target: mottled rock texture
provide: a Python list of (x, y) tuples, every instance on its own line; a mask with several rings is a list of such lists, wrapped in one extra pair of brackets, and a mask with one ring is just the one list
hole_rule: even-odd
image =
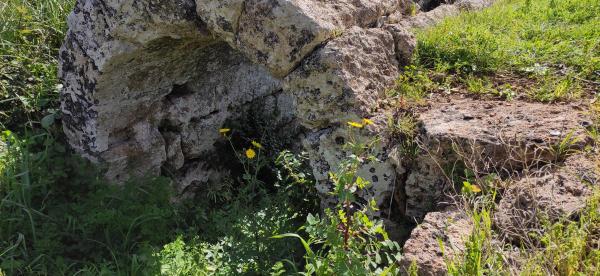
[[(167, 174), (177, 180), (181, 188), (219, 180), (227, 171), (226, 162), (216, 154), (219, 137), (218, 129), (229, 122), (249, 117), (250, 111), (274, 128), (280, 125), (292, 130), (299, 130), (296, 119), (309, 130), (307, 141), (312, 140), (318, 131), (325, 129), (335, 133), (344, 121), (369, 117), (369, 108), (393, 81), (398, 72), (398, 61), (411, 53), (415, 41), (408, 31), (397, 28), (391, 31), (381, 28), (383, 18), (399, 9), (399, 3), (394, 0), (363, 1), (259, 0), (196, 1), (190, 0), (161, 1), (156, 0), (79, 0), (68, 20), (69, 30), (60, 54), (60, 76), (64, 86), (61, 96), (65, 132), (73, 148), (87, 158), (106, 165), (108, 178), (122, 182), (132, 176)], [(315, 164), (327, 159), (332, 169), (336, 159), (322, 152), (337, 152), (338, 148), (324, 149), (337, 143), (319, 142), (312, 156)], [(369, 178), (389, 184), (395, 179), (392, 173), (383, 171)], [(297, 136), (298, 131), (287, 131), (286, 136)], [(319, 139), (334, 141), (339, 135)]]
[(69, 32), (60, 53), (61, 62), (60, 75), (65, 85), (61, 95), (65, 131), (73, 148), (85, 156), (108, 166), (108, 178), (120, 181), (134, 175), (157, 175), (164, 171), (180, 180), (181, 189), (193, 184), (219, 180), (227, 171), (215, 153), (215, 142), (219, 137), (218, 129), (227, 121), (246, 116), (253, 105), (263, 107), (259, 112), (272, 120), (274, 125), (293, 123), (293, 104), (289, 96), (281, 93), (281, 80), (274, 77), (263, 67), (252, 62), (224, 41), (216, 38), (196, 14), (194, 1), (79, 1), (69, 19)]
[(567, 157), (563, 165), (525, 176), (509, 186), (499, 204), (495, 217), (495, 225), (500, 229), (503, 236), (517, 243), (529, 239), (532, 233), (542, 234), (540, 232), (543, 221), (555, 222), (560, 219), (567, 217), (576, 217), (586, 206), (587, 200), (592, 196), (594, 187), (600, 187), (600, 164), (597, 159), (589, 154), (581, 153)]
[(390, 13), (397, 9), (398, 3), (394, 0), (348, 0), (326, 1), (302, 0), (244, 0), (211, 1), (197, 0), (197, 6), (198, 14), (216, 34), (222, 37), (234, 48), (238, 49), (254, 62), (264, 65), (277, 77), (284, 77), (289, 73), (309, 54), (318, 46), (330, 39), (338, 33), (352, 26), (366, 27), (374, 23), (382, 16)]
[[(301, 137), (302, 143), (309, 152), (318, 187), (327, 203), (331, 184), (327, 172), (337, 170), (338, 163), (349, 154), (341, 145), (353, 139), (365, 141), (378, 139), (384, 120), (378, 112), (378, 104), (399, 73), (400, 67), (408, 62), (416, 45), (414, 36), (408, 28), (423, 25), (409, 23), (422, 17), (439, 19), (445, 15), (440, 8), (410, 18), (405, 14), (412, 3), (408, 0), (218, 0), (78, 0), (68, 20), (69, 30), (60, 53), (60, 77), (65, 87), (61, 94), (64, 130), (73, 148), (82, 155), (107, 167), (107, 178), (122, 182), (132, 176), (167, 175), (175, 180), (181, 192), (210, 183), (218, 183), (230, 174), (234, 161), (222, 154), (227, 146), (217, 129), (253, 120), (269, 127), (268, 135), (281, 141)], [(372, 183), (362, 199), (375, 198), (389, 217), (393, 194), (404, 188), (397, 176), (405, 173), (401, 156), (389, 157), (396, 152), (394, 144), (375, 143), (371, 151), (378, 159), (367, 162), (360, 170), (360, 175)], [(412, 192), (411, 187), (420, 186), (410, 200), (429, 201), (431, 197), (421, 195), (421, 190), (431, 184), (428, 177), (415, 178), (405, 191)], [(349, 132), (346, 122), (372, 118), (378, 124)], [(415, 205), (436, 204), (431, 201), (408, 204), (414, 216), (423, 215)], [(426, 4), (433, 8), (437, 3)]]
[(416, 267), (419, 275), (428, 276), (440, 276), (447, 275), (446, 261), (460, 256), (465, 248), (465, 243), (474, 228), (470, 216), (457, 210), (449, 209), (437, 212), (432, 212), (426, 215), (422, 223), (412, 230), (411, 237), (405, 242), (401, 267), (404, 276), (409, 271), (411, 266)]
[(419, 114), (420, 131), (418, 137), (421, 152), (413, 163), (412, 169), (408, 174), (405, 184), (406, 202), (406, 212), (407, 216), (422, 217), (428, 212), (436, 209), (436, 204), (443, 200), (444, 195), (461, 187), (450, 187), (449, 174), (454, 171), (460, 172), (466, 167), (480, 174), (494, 173), (498, 175), (507, 175), (527, 169), (531, 170), (557, 161), (556, 145), (565, 139), (570, 141), (563, 150), (582, 149), (589, 142), (584, 128), (590, 124), (590, 117), (576, 105), (558, 104), (553, 105), (522, 102), (509, 102), (493, 100), (481, 100), (456, 96), (440, 96), (432, 99), (430, 106)]

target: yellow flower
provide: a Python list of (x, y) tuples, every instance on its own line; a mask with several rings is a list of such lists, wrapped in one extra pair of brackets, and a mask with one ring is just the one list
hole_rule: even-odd
[(477, 185), (472, 185), (471, 188), (472, 192), (477, 193), (481, 192), (482, 191), (480, 187)]
[(363, 118), (363, 124), (366, 125), (371, 125), (375, 123), (371, 120), (367, 118)]
[(262, 145), (259, 143), (255, 141), (251, 141), (251, 144), (257, 148), (260, 149), (262, 149)]
[(226, 136), (229, 131), (230, 133), (231, 129), (227, 128), (221, 128), (220, 130), (219, 128), (219, 133), (223, 135), (224, 136)]
[(253, 149), (249, 148), (251, 149), (247, 149), (245, 153), (247, 158), (250, 159), (252, 159), (256, 157), (256, 153)]
[(361, 128), (363, 128), (363, 125), (359, 123), (350, 121), (348, 122), (347, 122), (350, 127)]

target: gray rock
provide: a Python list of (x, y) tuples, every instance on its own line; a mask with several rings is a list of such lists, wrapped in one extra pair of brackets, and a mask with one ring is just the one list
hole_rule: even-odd
[(413, 54), (417, 44), (416, 39), (413, 33), (407, 28), (403, 25), (399, 24), (388, 24), (383, 27), (390, 32), (394, 38), (396, 55), (400, 65), (408, 65), (413, 57)]
[[(416, 42), (408, 28), (416, 24), (403, 23), (406, 17), (394, 24), (388, 22), (406, 6), (406, 1), (388, 0), (343, 0), (323, 1), (301, 0), (226, 0), (222, 1), (186, 0), (78, 0), (68, 20), (69, 30), (60, 53), (61, 103), (64, 130), (72, 147), (86, 158), (107, 165), (108, 179), (123, 181), (133, 176), (166, 174), (175, 179), (181, 192), (208, 182), (217, 182), (231, 174), (231, 161), (220, 157), (219, 151), (223, 151), (223, 139), (218, 132), (219, 128), (251, 118), (270, 127), (269, 135), (278, 142), (296, 139), (302, 126), (308, 130), (303, 143), (308, 150), (321, 192), (325, 195), (330, 187), (327, 175), (348, 153), (340, 146), (350, 138), (345, 123), (370, 118), (379, 123), (356, 132), (356, 139), (371, 139), (380, 134), (383, 127), (379, 103), (387, 88), (391, 87), (400, 71), (398, 67), (410, 60)], [(364, 165), (359, 174), (374, 183), (364, 196), (376, 198), (381, 207), (386, 207), (396, 189), (397, 173), (403, 171), (401, 158), (390, 158), (394, 144), (379, 143), (372, 151), (378, 160)], [(416, 176), (408, 187), (422, 188), (417, 182), (426, 181)], [(416, 189), (412, 198), (420, 197)]]
[(364, 118), (371, 117), (371, 111), (378, 99), (381, 99), (386, 88), (391, 87), (399, 73), (398, 64), (395, 57), (394, 39), (390, 33), (380, 29), (363, 29), (354, 27), (330, 42), (307, 58), (300, 66), (285, 79), (284, 89), (291, 92), (295, 97), (297, 105), (297, 114), (302, 124), (312, 129), (320, 129), (334, 125), (345, 125), (349, 121), (360, 121)]
[(577, 154), (567, 158), (564, 165), (552, 170), (526, 176), (512, 183), (505, 192), (498, 206), (494, 219), (495, 225), (500, 229), (503, 236), (516, 242), (529, 240), (532, 233), (542, 234), (540, 231), (544, 220), (555, 222), (561, 219), (577, 216), (586, 206), (587, 200), (592, 196), (594, 188), (600, 186), (600, 168), (593, 157), (585, 154)]
[[(309, 152), (314, 175), (318, 183), (318, 189), (322, 195), (327, 195), (332, 189), (328, 175), (328, 171), (336, 171), (339, 164), (350, 153), (342, 148), (345, 143), (353, 140), (366, 142), (374, 139), (374, 133), (366, 130), (348, 130), (347, 121), (361, 122), (363, 118), (370, 118), (377, 101), (382, 98), (386, 88), (391, 86), (399, 72), (394, 49), (394, 40), (390, 33), (381, 29), (364, 29), (353, 27), (318, 50), (310, 56), (293, 72), (285, 80), (284, 89), (294, 95), (299, 121), (312, 132), (308, 134), (304, 143)], [(388, 154), (381, 144), (374, 147), (372, 154), (377, 157), (378, 161), (365, 164), (359, 171), (359, 175), (370, 181), (372, 185), (363, 197), (367, 200), (374, 197), (380, 206), (389, 201), (395, 181), (395, 170), (388, 160)]]
[(412, 231), (411, 236), (406, 242), (403, 248), (403, 258), (401, 262), (401, 269), (404, 275), (413, 264), (418, 270), (418, 275), (431, 276), (438, 276), (447, 275), (446, 260), (451, 260), (456, 257), (460, 256), (465, 249), (465, 243), (469, 236), (473, 230), (473, 224), (470, 217), (460, 211), (452, 209), (442, 211), (428, 213), (421, 224), (420, 224)]
[[(244, 115), (250, 105), (264, 106), (263, 115), (274, 120), (272, 125), (292, 123), (293, 111), (283, 99), (290, 97), (281, 94), (281, 81), (273, 76), (264, 68), (249, 61), (243, 54), (216, 38), (196, 14), (194, 1), (95, 1), (79, 0), (68, 20), (69, 30), (60, 54), (60, 76), (64, 86), (61, 95), (64, 129), (70, 143), (75, 150), (91, 160), (107, 164), (109, 179), (122, 181), (136, 175), (158, 175), (165, 166), (172, 174), (186, 176), (190, 170), (185, 164), (191, 160), (197, 161), (214, 157), (214, 142), (220, 138), (218, 130), (227, 121)], [(265, 105), (266, 101), (280, 102), (286, 106), (280, 112), (278, 104)], [(276, 118), (279, 113), (286, 115)], [(222, 175), (229, 173), (224, 169)]]
[(290, 72), (309, 54), (322, 43), (348, 28), (354, 26), (360, 26), (364, 27), (374, 23), (383, 15), (394, 11), (397, 7), (397, 2), (393, 0), (366, 0), (354, 1), (348, 0), (326, 1), (296, 0), (291, 1), (275, 0), (245, 0), (211, 1), (197, 0), (197, 6), (198, 14), (218, 36), (230, 43), (232, 47), (238, 49), (254, 62), (264, 65), (277, 77), (284, 77)]
[[(423, 217), (426, 213), (435, 209), (446, 193), (456, 191), (450, 185), (448, 172), (460, 168), (460, 163), (465, 163), (471, 169), (480, 174), (495, 173), (499, 175), (512, 173), (526, 168), (531, 170), (558, 161), (557, 151), (553, 150), (563, 139), (567, 139), (566, 134), (572, 133), (570, 143), (565, 144), (564, 151), (582, 149), (590, 141), (580, 122), (589, 120), (588, 115), (568, 105), (480, 100), (468, 98), (440, 96), (432, 99), (430, 107), (418, 116), (421, 127), (419, 137), (421, 153), (414, 162), (405, 182), (406, 202), (406, 212), (407, 216)], [(559, 136), (551, 135), (549, 129), (559, 130), (566, 135)]]

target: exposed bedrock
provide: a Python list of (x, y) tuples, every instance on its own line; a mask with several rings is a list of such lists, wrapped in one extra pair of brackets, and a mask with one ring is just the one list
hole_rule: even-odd
[[(174, 179), (181, 193), (211, 183), (220, 183), (232, 173), (232, 160), (222, 154), (226, 146), (217, 129), (249, 120), (259, 121), (272, 129), (268, 134), (278, 141), (299, 141), (307, 149), (324, 203), (331, 203), (328, 194), (332, 186), (327, 173), (334, 170), (348, 154), (341, 146), (351, 139), (372, 140), (383, 135), (386, 117), (379, 104), (386, 90), (392, 86), (402, 66), (409, 61), (416, 43), (410, 27), (420, 27), (432, 24), (462, 7), (483, 7), (484, 0), (464, 0), (412, 16), (405, 15), (410, 1), (384, 0), (224, 0), (218, 1), (168, 0), (78, 0), (68, 20), (69, 30), (60, 53), (60, 77), (64, 85), (61, 95), (64, 130), (73, 149), (89, 159), (107, 166), (107, 178), (121, 182), (133, 176), (166, 175)], [(388, 218), (394, 213), (420, 219), (429, 211), (434, 211), (446, 185), (437, 168), (436, 159), (424, 154), (411, 166), (398, 153), (397, 141), (384, 138), (371, 149), (376, 159), (364, 164), (359, 174), (372, 183), (363, 196), (364, 201), (375, 198), (382, 210), (379, 215)], [(420, 140), (430, 147), (439, 141), (448, 145), (450, 120), (437, 127), (436, 118), (455, 118), (454, 113), (433, 114), (447, 107), (434, 106), (422, 119), (424, 132)], [(349, 133), (346, 122), (370, 118), (375, 124)], [(484, 148), (493, 143), (483, 136), (477, 136)]]
[[(281, 80), (274, 77), (262, 66), (252, 62), (225, 42), (216, 38), (196, 15), (194, 1), (79, 1), (68, 20), (70, 28), (60, 54), (61, 63), (60, 74), (64, 87), (61, 95), (64, 129), (74, 149), (90, 159), (108, 165), (107, 177), (119, 181), (125, 180), (133, 175), (157, 175), (165, 171), (176, 178), (182, 190), (188, 185), (217, 180), (228, 172), (215, 153), (215, 144), (219, 136), (218, 130), (226, 121), (248, 116), (249, 112), (259, 113), (272, 120), (272, 126), (288, 124), (290, 130), (295, 129), (291, 96), (281, 93)], [(261, 110), (254, 110), (257, 105)]]
[(600, 183), (600, 163), (594, 153), (585, 153), (584, 148), (592, 143), (586, 135), (586, 127), (591, 124), (589, 116), (578, 104), (546, 104), (475, 99), (458, 96), (440, 96), (431, 98), (431, 105), (419, 113), (420, 132), (418, 137), (420, 153), (406, 171), (404, 184), (406, 216), (425, 219), (412, 232), (404, 247), (403, 269), (417, 268), (420, 275), (447, 275), (446, 262), (460, 256), (464, 250), (464, 243), (473, 229), (473, 221), (465, 212), (464, 203), (453, 201), (453, 197), (460, 193), (460, 187), (452, 187), (452, 175), (461, 175), (466, 168), (477, 177), (492, 176), (503, 184), (498, 186), (498, 203), (493, 211), (492, 227), (499, 231), (499, 238), (519, 244), (523, 242), (532, 243), (533, 233), (542, 236), (542, 222), (554, 222), (566, 218), (577, 218)]
[(460, 191), (460, 187), (453, 187), (449, 184), (452, 173), (462, 173), (465, 167), (480, 174), (494, 174), (501, 177), (514, 176), (519, 177), (547, 165), (559, 162), (560, 154), (555, 148), (562, 142), (567, 141), (562, 150), (582, 149), (590, 142), (586, 134), (586, 127), (591, 124), (591, 118), (576, 105), (557, 104), (553, 105), (522, 102), (510, 102), (490, 100), (479, 100), (470, 98), (440, 96), (432, 99), (430, 106), (419, 114), (420, 132), (418, 137), (420, 152), (407, 175), (405, 184), (406, 202), (406, 215), (413, 217), (422, 217), (428, 212), (440, 207), (436, 204), (444, 201), (445, 195)]
[[(337, 159), (332, 156), (344, 157), (338, 146), (340, 134), (320, 136), (316, 133), (338, 133), (340, 125), (348, 121), (372, 116), (370, 108), (399, 73), (398, 60), (407, 60), (415, 44), (412, 34), (398, 26), (383, 27), (385, 17), (400, 8), (396, 0), (363, 1), (255, 0), (200, 1), (184, 0), (171, 1), (139, 0), (122, 1), (110, 0), (79, 0), (68, 20), (69, 30), (60, 54), (60, 76), (64, 86), (61, 96), (65, 132), (73, 148), (87, 158), (106, 165), (108, 179), (123, 181), (133, 176), (166, 174), (173, 177), (183, 190), (189, 186), (197, 186), (207, 182), (218, 182), (223, 175), (228, 175), (227, 161), (218, 157), (219, 127), (248, 117), (250, 112), (273, 128), (286, 126), (281, 138), (292, 140), (299, 135), (300, 125), (308, 129), (304, 145), (310, 146), (313, 165), (321, 183), (326, 175), (316, 164), (326, 162), (328, 167), (334, 169)], [(395, 177), (382, 148), (380, 153), (382, 160), (370, 177), (380, 183), (375, 189), (379, 195), (388, 190)]]

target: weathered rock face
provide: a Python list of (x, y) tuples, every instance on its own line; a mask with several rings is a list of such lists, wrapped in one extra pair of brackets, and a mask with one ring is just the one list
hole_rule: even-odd
[(586, 206), (587, 200), (592, 196), (594, 187), (600, 186), (600, 165), (596, 159), (588, 154), (576, 154), (567, 158), (562, 166), (526, 176), (509, 186), (498, 206), (494, 221), (505, 237), (517, 243), (530, 238), (531, 234), (539, 231), (543, 220), (554, 222), (562, 218), (577, 216)]
[(473, 223), (468, 215), (457, 210), (450, 209), (437, 212), (432, 212), (426, 215), (422, 223), (412, 230), (411, 237), (405, 243), (401, 266), (403, 274), (406, 274), (412, 266), (418, 270), (418, 275), (437, 276), (447, 275), (446, 260), (450, 261), (459, 256), (464, 251), (465, 243), (473, 229)]
[(187, 69), (193, 67), (193, 59), (186, 58), (195, 50), (209, 43), (210, 37), (208, 32), (198, 20), (188, 11), (190, 3), (186, 1), (162, 1), (167, 4), (156, 5), (141, 1), (104, 1), (101, 5), (92, 1), (79, 1), (68, 20), (70, 28), (60, 54), (60, 75), (65, 85), (62, 94), (62, 107), (64, 115), (64, 127), (72, 145), (88, 157), (95, 157), (109, 148), (111, 129), (122, 129), (131, 126), (138, 113), (148, 113), (154, 103), (169, 92), (173, 84), (185, 81)]
[[(297, 137), (301, 125), (305, 130), (303, 144), (309, 152), (319, 189), (325, 200), (331, 188), (327, 173), (336, 170), (339, 163), (349, 154), (341, 147), (348, 140), (375, 140), (381, 133), (381, 124), (349, 132), (345, 122), (370, 118), (380, 123), (384, 121), (378, 113), (378, 103), (400, 72), (399, 67), (408, 62), (416, 44), (409, 27), (419, 26), (403, 16), (409, 1), (385, 0), (224, 0), (220, 1), (190, 0), (79, 0), (69, 18), (69, 30), (60, 55), (60, 76), (64, 85), (61, 96), (65, 132), (74, 149), (88, 158), (108, 166), (107, 177), (121, 182), (135, 175), (169, 175), (178, 183), (180, 191), (208, 183), (218, 183), (229, 171), (229, 160), (218, 154), (221, 144), (218, 129), (230, 123), (251, 117), (260, 118), (274, 129), (285, 125), (281, 138)], [(435, 171), (432, 167), (410, 172), (407, 184), (398, 185), (398, 175), (406, 174), (401, 158), (389, 158), (395, 151), (392, 144), (378, 143), (371, 152), (378, 159), (364, 164), (359, 173), (373, 184), (365, 193), (365, 201), (373, 196), (386, 211), (397, 188), (411, 192), (406, 214), (417, 217), (424, 214), (423, 204), (435, 204), (434, 198), (423, 194), (429, 180), (437, 180), (437, 173), (427, 177), (422, 171)], [(429, 14), (438, 19), (445, 15), (436, 9)], [(422, 161), (423, 167), (432, 160)], [(459, 1), (469, 3), (477, 0)]]
[[(362, 118), (370, 118), (377, 101), (382, 98), (386, 88), (391, 86), (399, 72), (395, 51), (394, 39), (390, 33), (382, 29), (363, 29), (355, 27), (348, 30), (305, 59), (299, 67), (286, 78), (284, 86), (286, 91), (290, 91), (296, 100), (297, 115), (301, 123), (311, 131), (305, 140), (305, 146), (309, 151), (319, 190), (324, 194), (332, 189), (328, 172), (337, 170), (337, 165), (351, 153), (343, 149), (343, 145), (352, 139), (366, 142), (373, 139), (373, 132), (366, 130), (349, 130), (346, 123), (350, 121), (361, 122)], [(375, 198), (381, 206), (390, 198), (395, 182), (395, 170), (388, 160), (386, 149), (377, 144), (372, 150), (378, 160), (367, 163), (359, 170), (360, 174), (372, 183), (364, 198)]]
[(276, 0), (245, 0), (209, 1), (197, 0), (197, 6), (198, 14), (216, 34), (222, 37), (234, 48), (238, 49), (254, 62), (264, 65), (277, 77), (283, 77), (290, 73), (304, 58), (318, 46), (338, 33), (352, 26), (368, 26), (378, 20), (382, 15), (387, 14), (397, 9), (398, 3), (394, 0), (368, 0), (352, 1), (348, 0), (328, 1), (296, 0), (292, 1)]
[(108, 164), (108, 178), (122, 181), (133, 175), (156, 175), (165, 169), (178, 179), (182, 189), (191, 184), (216, 180), (228, 171), (217, 162), (205, 162), (202, 160), (215, 160), (214, 145), (219, 136), (217, 129), (227, 121), (245, 116), (251, 105), (263, 107), (260, 113), (274, 121), (274, 125), (292, 123), (294, 110), (290, 97), (281, 93), (281, 80), (274, 77), (262, 66), (254, 64), (238, 51), (214, 37), (196, 15), (193, 1), (79, 1), (69, 19), (70, 28), (61, 52), (61, 77), (63, 81), (62, 102), (64, 128), (72, 146), (86, 157)]
[(564, 150), (573, 149), (582, 149), (587, 142), (585, 126), (590, 125), (590, 119), (574, 105), (549, 105), (536, 103), (493, 101), (468, 98), (442, 96), (432, 99), (430, 108), (421, 113), (418, 119), (421, 125), (419, 137), (421, 153), (413, 163), (413, 167), (408, 173), (405, 184), (406, 200), (406, 215), (416, 217), (422, 217), (428, 212), (436, 209), (436, 203), (442, 201), (444, 194), (455, 190), (449, 184), (449, 172), (464, 169), (464, 162), (471, 169), (483, 174), (488, 173), (503, 175), (517, 173), (525, 169), (533, 169), (556, 161), (557, 153), (553, 148), (570, 135), (571, 141)]
[[(69, 18), (69, 32), (61, 50), (60, 75), (65, 87), (61, 95), (65, 131), (73, 148), (90, 159), (108, 165), (108, 178), (123, 181), (133, 175), (148, 175), (168, 174), (176, 179), (181, 189), (207, 182), (215, 182), (228, 171), (215, 153), (219, 134), (217, 130), (227, 122), (246, 117), (252, 106), (261, 106), (259, 114), (271, 122), (271, 126), (286, 125), (290, 129), (298, 129), (294, 125), (297, 106), (301, 123), (315, 136), (316, 130), (327, 129), (339, 132), (338, 127), (344, 121), (368, 116), (369, 107), (393, 81), (398, 72), (396, 41), (388, 30), (368, 28), (381, 24), (382, 17), (398, 9), (398, 2), (394, 0), (360, 1), (258, 0), (196, 1), (188, 0), (166, 1), (79, 0)], [(331, 168), (338, 160), (323, 152), (335, 152), (337, 134), (322, 139), (313, 155), (315, 164), (326, 159)], [(381, 165), (380, 172), (372, 177), (386, 183), (377, 189), (386, 190), (394, 178), (387, 165)], [(327, 173), (320, 171), (322, 181)]]

